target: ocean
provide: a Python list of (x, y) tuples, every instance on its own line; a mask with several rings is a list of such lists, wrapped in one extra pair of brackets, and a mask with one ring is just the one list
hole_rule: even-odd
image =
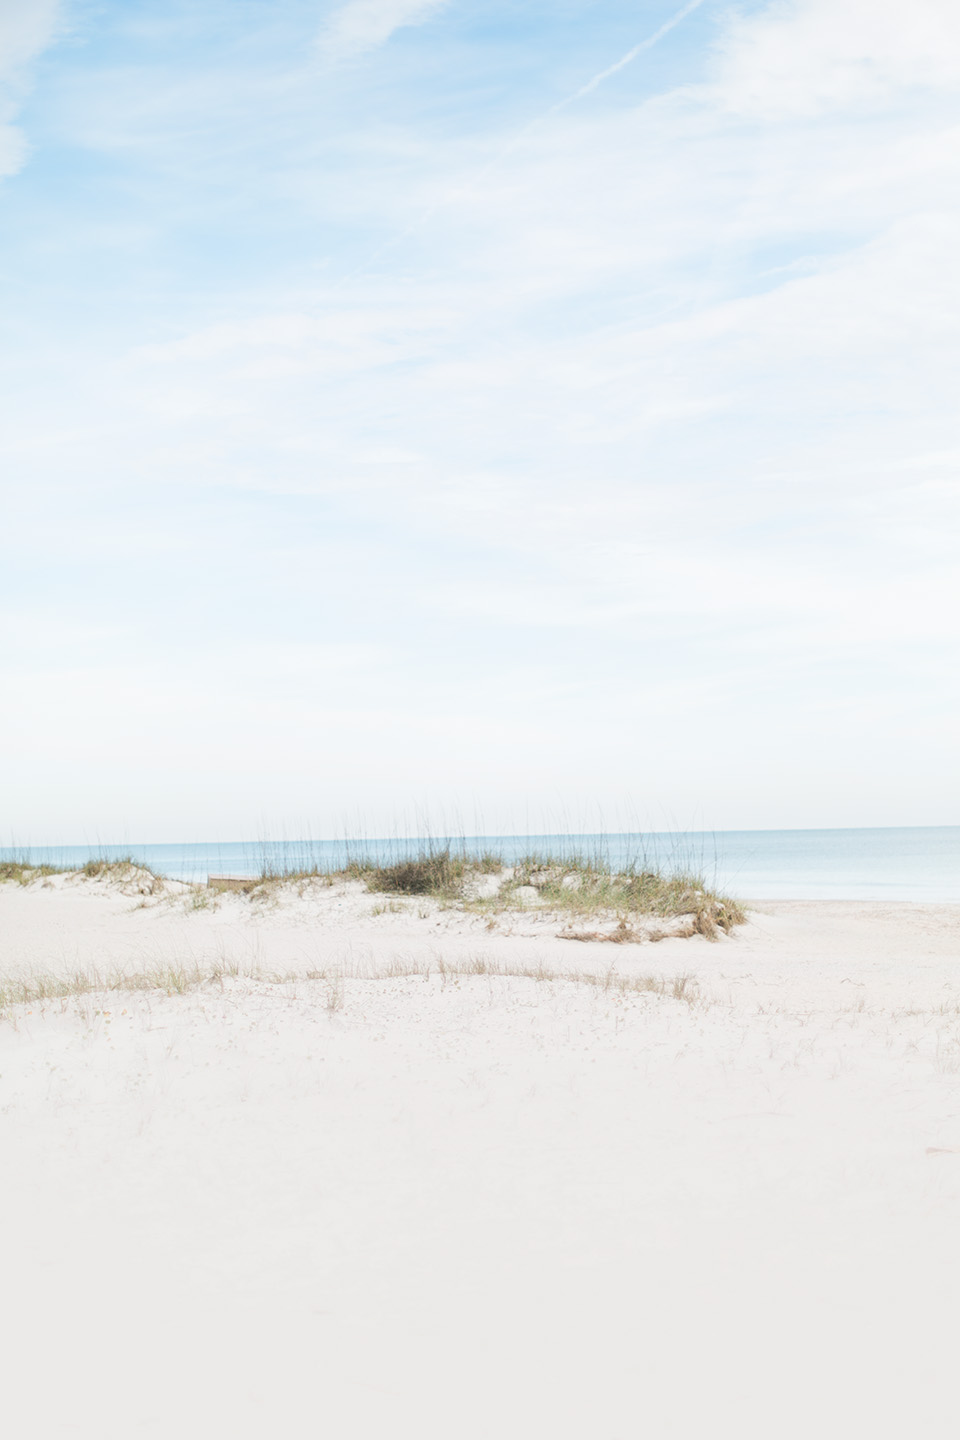
[(350, 841), (268, 841), (37, 847), (0, 850), (0, 858), (78, 867), (90, 859), (117, 859), (129, 856), (168, 878), (202, 882), (211, 874), (250, 875), (293, 868), (335, 870), (354, 859), (386, 863), (431, 848), (449, 847), (476, 856), (490, 851), (508, 862), (530, 854), (561, 857), (580, 856), (621, 868), (635, 863), (701, 874), (708, 883), (744, 899), (876, 899), (960, 902), (960, 826), (579, 835), (486, 836), (420, 839), (369, 839)]

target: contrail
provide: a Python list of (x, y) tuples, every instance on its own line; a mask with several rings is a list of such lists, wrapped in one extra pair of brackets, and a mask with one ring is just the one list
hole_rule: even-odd
[(690, 0), (649, 36), (634, 46), (618, 60), (594, 76), (582, 86), (524, 125), (495, 155), (476, 171), (469, 182), (450, 191), (421, 213), (419, 217), (378, 247), (361, 266), (346, 275), (341, 283), (363, 273), (385, 253), (419, 230), (434, 215), (451, 204), (458, 198), (466, 194), (508, 155), (518, 148), (531, 132), (556, 113), (593, 92), (609, 78), (632, 63), (640, 54), (652, 48), (688, 16), (704, 4), (706, 0)]
[(664, 23), (650, 36), (636, 45), (616, 62), (600, 72), (566, 99), (561, 101), (546, 113), (550, 114), (583, 97), (592, 92), (608, 78), (627, 66), (641, 53), (652, 48), (668, 33), (703, 4), (705, 0), (689, 0), (689, 2)]

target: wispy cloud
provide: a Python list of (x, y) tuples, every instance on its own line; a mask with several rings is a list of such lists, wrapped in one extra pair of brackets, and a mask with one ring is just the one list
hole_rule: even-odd
[(422, 24), (437, 12), (448, 4), (448, 0), (349, 0), (346, 4), (334, 11), (321, 32), (320, 49), (325, 58), (332, 61), (350, 58), (383, 44), (399, 29)]
[[(425, 67), (412, 82), (388, 53), (369, 55), (371, 85), (316, 86), (316, 67), (287, 68), (254, 114), (250, 75), (223, 67), (219, 32), (184, 101), (182, 65), (167, 65), (170, 100), (143, 119), (123, 105), (160, 89), (150, 61), (94, 86), (85, 70), (66, 127), (72, 146), (96, 102), (83, 189), (91, 207), (29, 251), (0, 250), (6, 269), (38, 263), (40, 304), (23, 309), (5, 372), (15, 395), (0, 435), (0, 469), (11, 478), (0, 572), (10, 590), (13, 707), (0, 725), (0, 744), (25, 760), (18, 815), (35, 814), (38, 773), (47, 777), (53, 825), (71, 793), (77, 818), (131, 815), (143, 835), (194, 812), (198, 829), (235, 825), (237, 756), (273, 754), (251, 804), (272, 816), (331, 813), (329, 755), (336, 754), (342, 792), (384, 823), (430, 775), (445, 795), (564, 796), (610, 804), (628, 771), (635, 791), (686, 823), (698, 808), (708, 824), (951, 822), (960, 804), (954, 733), (958, 703), (960, 469), (955, 398), (960, 362), (960, 103), (946, 80), (958, 66), (958, 11), (945, 0), (791, 0), (718, 17), (664, 0), (641, 49), (622, 31), (513, 86), (509, 105), (460, 106), (478, 72), (497, 73), (467, 22), (439, 63), (423, 31)], [(103, 218), (122, 174), (139, 197), (154, 232), (109, 233)], [(47, 305), (47, 279), (70, 273), (83, 305)], [(424, 6), (343, 8), (382, 16), (373, 38)], [(526, 64), (530, 38), (506, 25), (501, 56)], [(230, 737), (230, 756), (197, 757), (197, 731)], [(591, 43), (601, 7), (583, 0), (576, 35)], [(94, 628), (82, 645), (69, 626), (81, 612)], [(269, 661), (279, 633), (294, 647), (283, 663)], [(336, 638), (343, 656), (312, 648), (318, 634)], [(597, 90), (615, 56), (623, 84)], [(120, 728), (132, 737), (119, 774), (115, 751)], [(119, 615), (128, 627), (120, 642), (103, 627)], [(97, 145), (110, 161), (97, 188)]]
[(15, 173), (23, 164), (26, 153), (26, 144), (22, 133), (15, 123), (26, 86), (30, 62), (49, 45), (55, 33), (59, 11), (59, 0), (0, 0), (0, 176)]
[(895, 89), (923, 92), (960, 85), (960, 6), (949, 0), (851, 0), (796, 0), (771, 6), (758, 15), (731, 17), (720, 41), (721, 63), (717, 93), (733, 111), (760, 117), (809, 117), (850, 108), (881, 105)]

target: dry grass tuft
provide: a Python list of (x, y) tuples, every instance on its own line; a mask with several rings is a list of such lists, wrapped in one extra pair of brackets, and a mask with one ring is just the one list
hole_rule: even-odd
[(0, 862), (0, 882), (12, 881), (21, 885), (28, 885), (35, 880), (44, 878), (55, 874), (62, 873), (58, 868), (48, 865), (33, 865), (26, 861), (18, 861), (13, 860)]
[[(622, 918), (614, 931), (610, 932), (579, 930), (568, 930), (561, 932), (559, 938), (585, 942), (600, 942), (617, 944), (632, 943), (639, 943), (648, 938), (647, 932), (633, 929)], [(658, 932), (659, 936), (667, 932)]]
[[(569, 929), (566, 938), (621, 943), (698, 934), (713, 941), (747, 919), (740, 904), (708, 888), (700, 877), (645, 869), (612, 870), (594, 862), (529, 857), (509, 868), (490, 853), (478, 859), (453, 855), (445, 848), (386, 866), (351, 867), (351, 876), (362, 879), (371, 893), (429, 897), (489, 916), (520, 909), (560, 914), (581, 919), (616, 919), (619, 927), (612, 933), (591, 929)], [(684, 925), (660, 933), (637, 930), (636, 921), (640, 916), (686, 920)], [(495, 894), (476, 896), (468, 882), (499, 873), (503, 878)]]
[(130, 972), (104, 976), (95, 972), (78, 972), (69, 976), (34, 975), (27, 979), (5, 979), (0, 982), (0, 1015), (16, 1006), (30, 1005), (98, 993), (155, 991), (168, 994), (185, 994), (203, 985), (222, 983), (225, 978), (235, 978), (243, 974), (241, 967), (224, 962), (210, 967), (166, 965), (142, 972)]
[[(747, 919), (741, 904), (709, 888), (701, 877), (687, 873), (670, 873), (643, 865), (614, 871), (600, 859), (531, 855), (508, 867), (496, 853), (471, 856), (427, 843), (419, 855), (385, 865), (357, 859), (332, 872), (308, 863), (313, 857), (305, 851), (297, 855), (298, 867), (263, 865), (260, 874), (249, 877), (211, 877), (207, 885), (192, 887), (186, 906), (193, 909), (215, 908), (223, 891), (229, 890), (254, 902), (273, 903), (291, 886), (302, 895), (313, 887), (359, 880), (370, 893), (388, 896), (411, 896), (482, 915), (494, 926), (497, 916), (523, 910), (561, 918), (567, 922), (566, 939), (622, 944), (697, 934), (714, 941)], [(94, 859), (68, 873), (116, 883), (125, 893), (156, 894), (164, 889), (163, 879), (129, 857), (120, 860)], [(48, 865), (31, 866), (25, 854), (0, 863), (0, 879), (23, 884), (63, 871)], [(672, 919), (673, 925), (659, 930), (638, 920)]]
[[(210, 877), (209, 888), (214, 891), (228, 889), (256, 900), (270, 900), (288, 885), (303, 891), (308, 884), (332, 885), (340, 881), (361, 881), (370, 894), (421, 898), (491, 918), (520, 910), (567, 917), (569, 928), (561, 934), (568, 939), (622, 944), (696, 935), (715, 940), (747, 919), (741, 904), (716, 892), (697, 876), (640, 868), (615, 871), (598, 862), (530, 856), (509, 867), (491, 853), (475, 858), (446, 849), (427, 849), (417, 856), (384, 865), (354, 861), (336, 873), (307, 870), (264, 871), (257, 877)], [(668, 919), (676, 922), (668, 928), (638, 927), (640, 917)], [(605, 920), (618, 922), (614, 932), (594, 927)], [(478, 884), (482, 877), (500, 877), (492, 892), (488, 883)], [(594, 926), (574, 926), (576, 921), (594, 921)]]
[(26, 860), (9, 860), (0, 862), (0, 881), (13, 881), (25, 886), (39, 879), (60, 875), (113, 883), (121, 887), (134, 887), (139, 894), (159, 894), (164, 888), (164, 878), (129, 856), (121, 859), (109, 860), (100, 858), (87, 860), (82, 866), (64, 867), (41, 864), (35, 865)]
[(476, 956), (450, 963), (438, 957), (430, 962), (397, 958), (371, 970), (362, 965), (311, 971), (304, 977), (285, 977), (322, 981), (334, 988), (345, 980), (368, 981), (411, 978), (440, 978), (442, 982), (458, 982), (463, 978), (524, 979), (547, 985), (571, 984), (618, 996), (647, 994), (679, 1000), (693, 1007), (705, 1006), (696, 978), (690, 975), (668, 978), (649, 975), (623, 974), (612, 969), (602, 972), (552, 969), (542, 964), (533, 966)]
[(94, 972), (78, 972), (70, 976), (35, 975), (26, 980), (0, 979), (0, 1019), (16, 1020), (19, 1008), (86, 996), (142, 992), (181, 996), (204, 987), (223, 985), (226, 980), (244, 978), (277, 985), (308, 981), (323, 983), (327, 989), (323, 1007), (332, 1015), (343, 1009), (346, 980), (373, 981), (418, 977), (440, 979), (442, 983), (468, 978), (523, 979), (546, 985), (574, 985), (617, 996), (648, 994), (678, 1000), (696, 1007), (704, 1005), (694, 976), (668, 978), (649, 975), (621, 974), (612, 969), (604, 972), (554, 970), (541, 965), (533, 966), (504, 962), (478, 955), (454, 963), (397, 959), (371, 970), (361, 965), (287, 974), (265, 974), (256, 969), (225, 961), (207, 967), (166, 965), (151, 970), (103, 976)]
[(406, 860), (391, 865), (374, 867), (363, 875), (368, 890), (374, 893), (396, 893), (413, 896), (433, 896), (443, 898), (453, 898), (461, 893), (464, 878), (473, 866), (464, 858), (451, 856), (449, 849), (423, 854), (419, 858)]
[[(531, 857), (519, 863), (495, 897), (468, 902), (470, 908), (486, 912), (530, 906), (526, 898), (531, 888), (537, 892), (536, 908), (586, 919), (617, 918), (618, 928), (612, 933), (593, 930), (567, 930), (565, 938), (634, 944), (644, 939), (661, 939), (671, 935), (701, 934), (712, 941), (745, 921), (747, 915), (740, 904), (709, 889), (700, 877), (646, 869), (617, 871), (586, 861), (560, 861)], [(687, 918), (684, 927), (660, 932), (637, 931), (635, 923), (638, 917)]]
[(578, 930), (569, 929), (559, 932), (558, 938), (584, 942), (595, 942), (617, 944), (639, 944), (647, 942), (655, 943), (668, 938), (689, 938), (699, 932), (693, 922), (667, 930), (660, 927), (644, 928), (631, 927), (622, 917), (614, 931)]
[(143, 894), (158, 894), (164, 890), (164, 878), (131, 857), (114, 860), (91, 859), (75, 872), (87, 879), (102, 881), (115, 884), (124, 890), (134, 887), (137, 892)]

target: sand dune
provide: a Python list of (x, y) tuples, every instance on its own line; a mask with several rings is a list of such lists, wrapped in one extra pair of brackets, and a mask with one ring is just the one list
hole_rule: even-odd
[(451, 1437), (952, 1436), (960, 1237), (960, 907), (797, 902), (765, 904), (731, 937), (615, 946), (558, 939), (559, 921), (518, 913), (493, 932), (482, 919), (418, 901), (382, 914), (357, 885), (189, 910), (190, 892), (151, 895), (55, 876), (47, 887), (0, 885), (1, 974), (16, 978), (131, 975), (184, 963), (215, 977), (180, 992), (111, 989), (9, 1006), (0, 1027), (0, 1217), (6, 1242), (3, 1315), (4, 1415), (16, 1437)]

